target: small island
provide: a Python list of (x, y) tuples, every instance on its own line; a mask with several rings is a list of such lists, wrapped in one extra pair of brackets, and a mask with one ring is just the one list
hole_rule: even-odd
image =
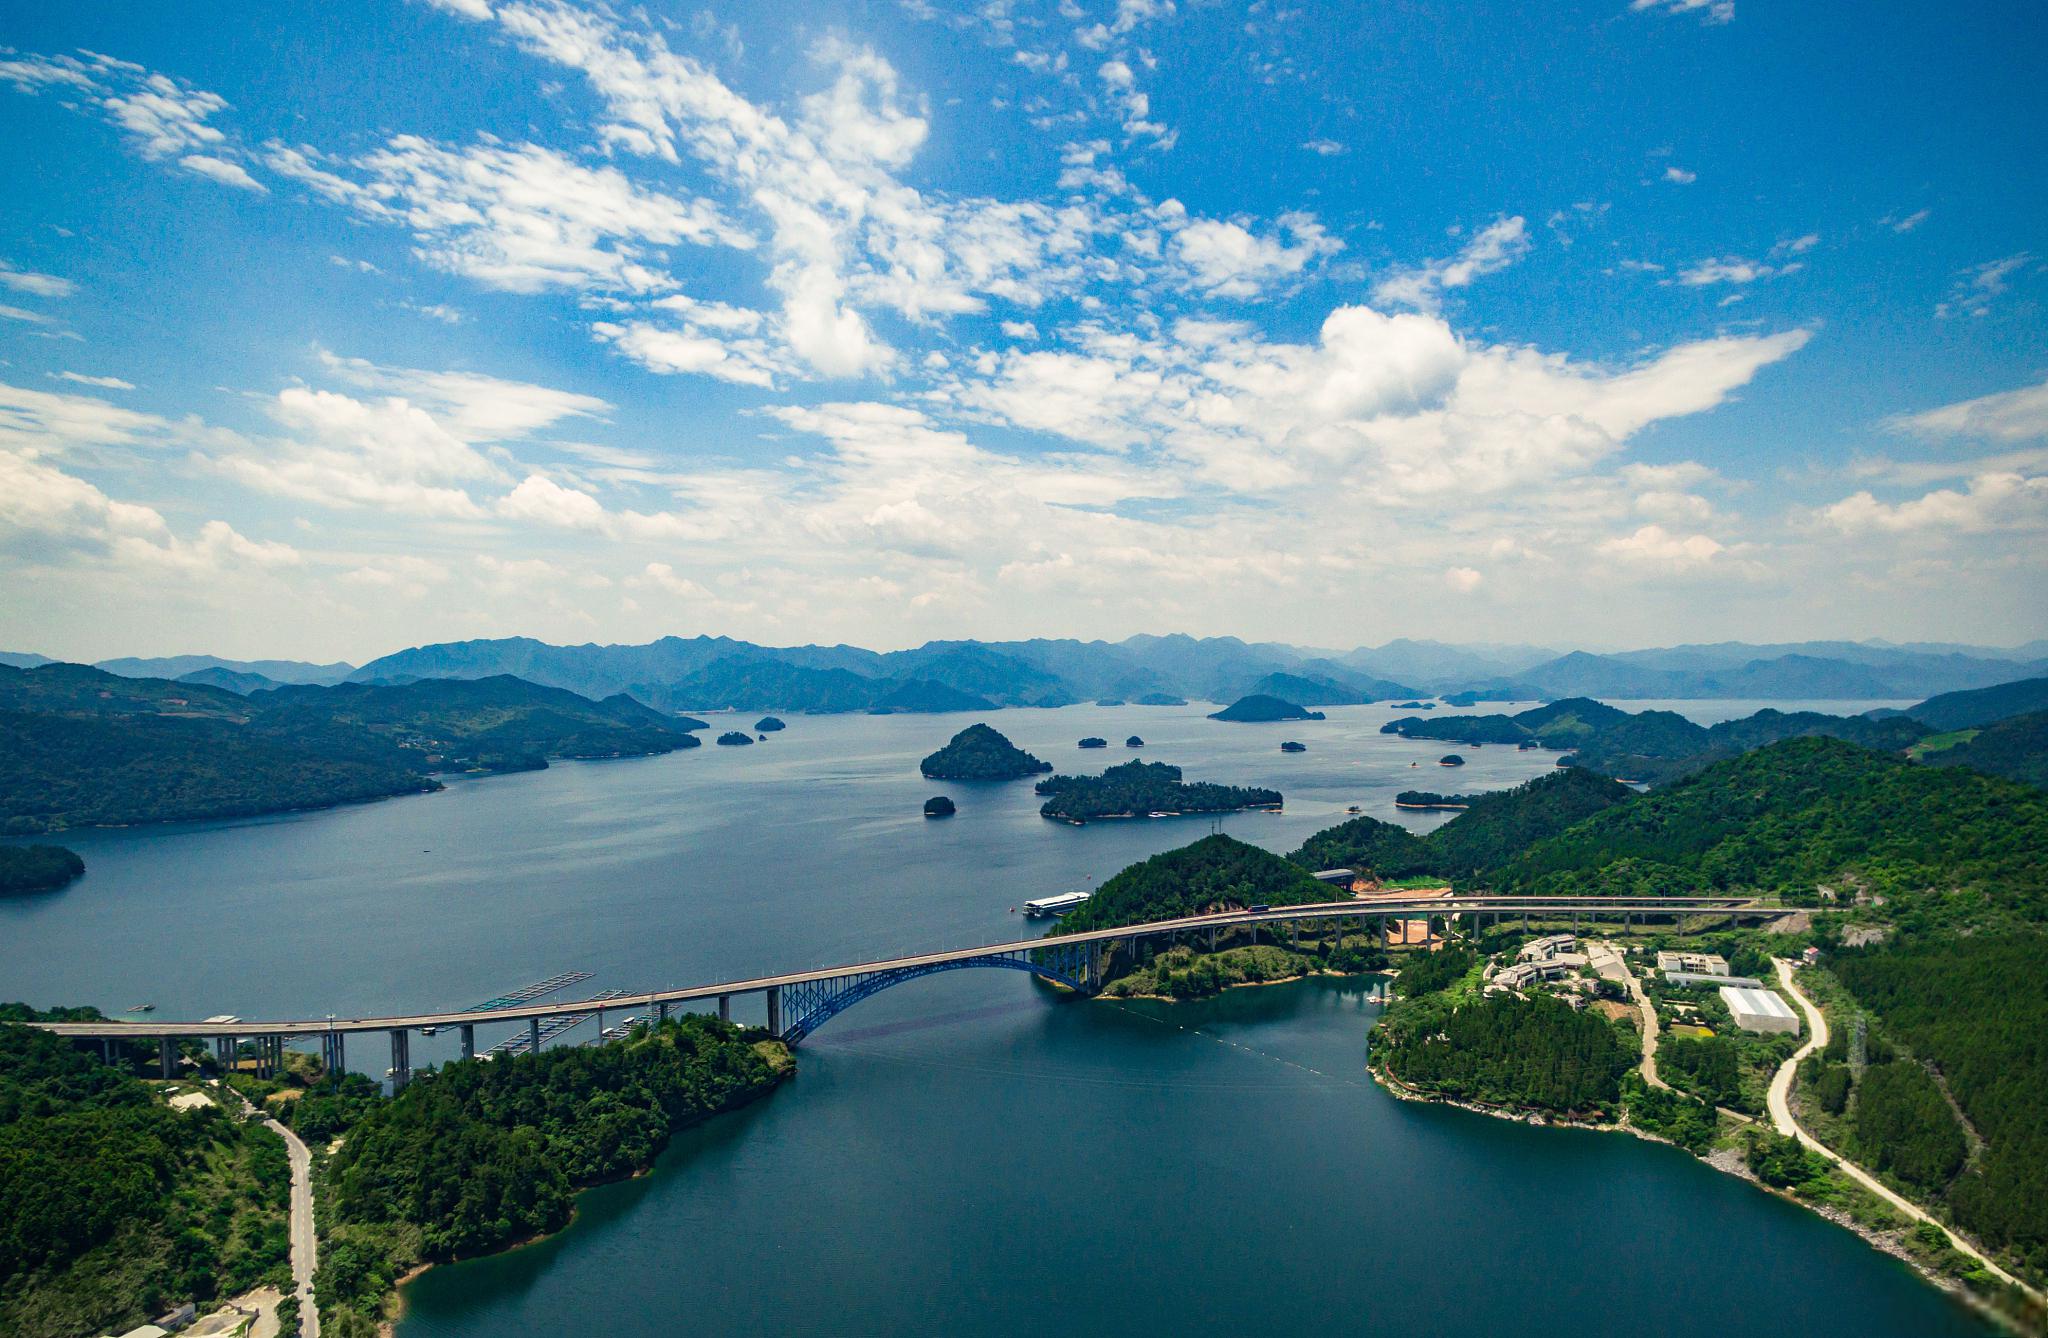
[(1108, 747), (1106, 738), (1091, 736), (1080, 739), (1077, 746), (1083, 749), (1099, 749)]
[(1215, 813), (1258, 809), (1279, 810), (1283, 796), (1275, 790), (1204, 783), (1183, 783), (1180, 767), (1136, 760), (1108, 768), (1100, 777), (1055, 776), (1037, 783), (1036, 792), (1049, 798), (1040, 809), (1042, 816), (1079, 825), (1093, 819), (1175, 816), (1191, 813)]
[(1402, 710), (1429, 710), (1434, 709), (1434, 703), (1428, 703), (1417, 701), (1408, 701), (1406, 702), (1393, 703), (1391, 709)]
[(1446, 767), (1460, 767), (1465, 765), (1465, 759), (1460, 755), (1454, 753), (1442, 756), (1438, 761), (1438, 765)]
[(781, 731), (785, 729), (786, 725), (784, 721), (772, 715), (765, 716), (756, 722), (754, 728), (757, 733), (764, 733)]
[(948, 796), (940, 795), (928, 799), (924, 805), (924, 816), (929, 819), (949, 817), (956, 813), (956, 805)]
[(85, 866), (82, 858), (68, 848), (45, 845), (15, 846), (0, 846), (0, 896), (61, 889), (84, 874)]
[(1441, 794), (1425, 791), (1409, 790), (1398, 793), (1394, 801), (1396, 808), (1414, 810), (1452, 810), (1461, 811), (1470, 807), (1474, 796), (1457, 794)]
[(1256, 723), (1297, 720), (1318, 721), (1326, 719), (1325, 715), (1283, 699), (1264, 694), (1254, 694), (1241, 698), (1224, 709), (1210, 714), (1209, 719), (1230, 722)]
[(942, 748), (922, 759), (920, 771), (927, 778), (945, 780), (1004, 780), (1053, 771), (1051, 765), (1016, 747), (1002, 734), (984, 723), (976, 723), (960, 731)]
[(750, 745), (755, 742), (754, 738), (749, 734), (743, 731), (728, 731), (718, 736), (716, 743), (722, 746), (735, 746)]
[(1126, 704), (1124, 700), (1119, 698), (1100, 698), (1094, 704), (1099, 707), (1120, 707)]
[(1188, 705), (1187, 700), (1169, 693), (1157, 692), (1149, 692), (1133, 699), (1133, 704), (1140, 706), (1160, 706), (1167, 707)]
[(1140, 736), (1132, 735), (1127, 738), (1125, 742), (1125, 747), (1133, 749), (1145, 747), (1144, 741)]
[(1302, 753), (1307, 751), (1306, 745), (1298, 741), (1289, 740), (1280, 743), (1280, 750), (1284, 753)]

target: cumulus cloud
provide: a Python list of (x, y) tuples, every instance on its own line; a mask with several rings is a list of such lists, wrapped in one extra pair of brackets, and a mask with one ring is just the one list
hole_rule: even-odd
[(243, 152), (213, 120), (231, 108), (224, 97), (134, 63), (84, 51), (79, 56), (24, 55), (0, 61), (0, 81), (30, 95), (51, 90), (76, 98), (120, 131), (131, 149), (146, 160), (175, 160), (186, 170), (231, 187), (261, 193), (265, 189), (236, 160)]
[(1680, 571), (1700, 567), (1711, 562), (1725, 550), (1723, 544), (1704, 534), (1683, 535), (1672, 532), (1657, 524), (1648, 524), (1628, 535), (1609, 539), (1599, 544), (1597, 551), (1605, 558), (1632, 566), (1651, 569)]
[(1844, 534), (1951, 535), (2017, 531), (2036, 532), (2048, 527), (2048, 475), (1999, 472), (1976, 475), (1960, 490), (1943, 488), (1894, 504), (1886, 504), (1864, 490), (1820, 510), (1819, 520)]
[(1298, 274), (1312, 261), (1341, 251), (1342, 243), (1328, 236), (1312, 214), (1301, 213), (1281, 214), (1275, 234), (1259, 237), (1240, 223), (1201, 219), (1188, 222), (1174, 234), (1173, 249), (1200, 287), (1219, 297), (1254, 297), (1274, 281)]

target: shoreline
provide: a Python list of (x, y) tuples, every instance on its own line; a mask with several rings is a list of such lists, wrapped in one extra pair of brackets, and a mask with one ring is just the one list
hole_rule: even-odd
[(498, 1248), (448, 1259), (417, 1262), (393, 1280), (390, 1291), (382, 1303), (383, 1313), (376, 1321), (379, 1338), (395, 1338), (396, 1325), (403, 1320), (406, 1310), (405, 1288), (434, 1269), (506, 1255), (566, 1235), (579, 1221), (583, 1196), (593, 1190), (653, 1176), (663, 1155), (667, 1152), (675, 1136), (751, 1106), (768, 1097), (795, 1077), (797, 1071), (793, 1056), (785, 1066), (775, 1068), (772, 1080), (738, 1100), (696, 1120), (671, 1128), (647, 1165), (620, 1175), (606, 1177), (572, 1186), (569, 1216), (558, 1228), (508, 1242)]

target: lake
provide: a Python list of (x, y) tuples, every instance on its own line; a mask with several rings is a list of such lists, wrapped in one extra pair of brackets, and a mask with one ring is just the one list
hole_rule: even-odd
[[(915, 982), (862, 1003), (804, 1044), (798, 1078), (762, 1104), (681, 1137), (652, 1177), (592, 1192), (573, 1228), (543, 1245), (431, 1273), (410, 1287), (401, 1335), (945, 1332), (978, 1335), (1161, 1328), (1173, 1332), (1723, 1334), (1749, 1329), (1844, 1335), (1984, 1334), (1986, 1326), (1850, 1235), (1671, 1150), (1623, 1137), (1539, 1129), (1390, 1100), (1362, 1074), (1370, 1007), (1357, 983), (1306, 981), (1189, 1005), (1059, 1003), (1011, 972), (959, 972)], [(677, 985), (1015, 937), (1022, 900), (1097, 883), (1129, 862), (1200, 837), (1212, 823), (1196, 818), (1067, 826), (1039, 819), (1029, 781), (974, 786), (922, 780), (915, 762), (973, 717), (798, 717), (766, 743), (454, 783), (442, 794), (266, 820), (65, 835), (90, 872), (65, 893), (0, 902), (0, 997), (121, 1009), (147, 999), (166, 1017), (346, 1015), (462, 1006), (564, 969), (594, 973), (571, 993)], [(1421, 830), (1449, 819), (1392, 810), (1398, 789), (1495, 789), (1550, 770), (1554, 754), (1461, 746), (1462, 771), (1433, 765), (1447, 746), (1378, 734), (1387, 707), (1333, 708), (1325, 722), (1223, 726), (1196, 707), (994, 712), (990, 723), (1064, 772), (1124, 761), (1126, 734), (1195, 778), (1281, 789), (1286, 812), (1224, 817), (1227, 832), (1282, 852), (1355, 806)], [(959, 815), (928, 822), (920, 807), (935, 792), (953, 796)], [(446, 1036), (412, 1043), (416, 1064), (452, 1056)], [(1746, 713), (1715, 703), (1670, 703), (1702, 720)], [(389, 1061), (361, 1039), (349, 1059), (371, 1073)]]

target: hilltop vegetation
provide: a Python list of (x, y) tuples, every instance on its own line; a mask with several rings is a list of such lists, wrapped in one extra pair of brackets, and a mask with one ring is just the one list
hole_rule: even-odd
[(212, 1105), (175, 1111), (154, 1097), (148, 1084), (49, 1034), (9, 1023), (40, 1016), (20, 1005), (0, 1006), (0, 1173), (0, 1332), (25, 1338), (63, 1338), (125, 1330), (186, 1300), (205, 1301), (267, 1282), (288, 1284), (286, 1223), (289, 1171), (282, 1142), (266, 1130), (243, 1126)]
[(1549, 995), (1524, 998), (1505, 993), (1464, 1000), (1438, 986), (1410, 994), (1409, 968), (1404, 969), (1400, 982), (1407, 997), (1390, 1007), (1374, 1033), (1374, 1060), (1394, 1080), (1428, 1095), (1594, 1119), (1615, 1111), (1621, 1099), (1620, 1081), (1636, 1058), (1614, 1026), (1597, 1012), (1575, 1010)]
[(89, 826), (234, 817), (324, 806), (436, 789), (436, 771), (534, 769), (551, 756), (590, 757), (652, 754), (697, 746), (689, 730), (703, 724), (662, 715), (624, 696), (598, 702), (512, 678), (425, 681), (401, 685), (290, 686), (246, 696), (200, 684), (125, 678), (77, 665), (54, 664), (27, 671), (0, 667), (0, 832), (25, 833)]
[(1575, 827), (1535, 844), (1500, 867), (1493, 881), (1501, 892), (1611, 894), (1736, 890), (1812, 895), (1823, 883), (1867, 889), (1898, 900), (1897, 915), (1908, 925), (1953, 921), (1993, 910), (2038, 921), (2048, 909), (2048, 874), (2037, 855), (2048, 846), (2048, 795), (1960, 768), (1930, 768), (1829, 738), (1790, 739), (1721, 763), (1676, 784), (1597, 814)]
[(1932, 729), (1945, 731), (1979, 727), (2016, 716), (2048, 711), (2048, 677), (2035, 677), (1979, 688), (1936, 695), (1907, 709), (1904, 713)]
[(1607, 775), (1654, 783), (1669, 782), (1741, 753), (1789, 738), (1823, 736), (1843, 739), (1875, 749), (1897, 751), (1925, 736), (1927, 727), (1903, 715), (1878, 719), (1807, 712), (1787, 713), (1770, 709), (1706, 728), (1670, 711), (1626, 712), (1588, 698), (1569, 698), (1514, 714), (1404, 717), (1382, 726), (1382, 732), (1413, 738), (1469, 743), (1528, 744), (1573, 752), (1573, 765)]
[(1154, 812), (1194, 813), (1280, 807), (1283, 795), (1270, 789), (1183, 782), (1180, 767), (1136, 760), (1107, 768), (1100, 777), (1053, 776), (1036, 784), (1036, 793), (1050, 797), (1040, 809), (1042, 816), (1074, 822), (1111, 817), (1135, 817)]
[(67, 885), (85, 872), (84, 862), (76, 853), (66, 848), (46, 845), (14, 846), (0, 846), (0, 895), (5, 895), (54, 890)]
[(1252, 694), (1238, 699), (1224, 709), (1210, 714), (1209, 718), (1220, 721), (1253, 723), (1298, 720), (1323, 720), (1323, 713), (1309, 710), (1293, 702), (1265, 694)]
[(957, 732), (946, 745), (923, 759), (920, 765), (921, 772), (926, 778), (946, 780), (1005, 780), (1052, 771), (1051, 765), (1016, 747), (1002, 734), (984, 723), (977, 723)]
[(2048, 789), (2048, 710), (1996, 722), (1987, 726), (1928, 739), (1915, 755), (1927, 764), (1937, 766), (1960, 766)]
[(1067, 933), (1141, 923), (1261, 904), (1276, 906), (1306, 904), (1331, 900), (1331, 891), (1297, 866), (1265, 851), (1220, 833), (1125, 868), (1102, 885), (1086, 903), (1065, 915), (1053, 933)]
[(1565, 831), (1584, 818), (1635, 798), (1627, 787), (1590, 773), (1565, 768), (1504, 791), (1460, 797), (1469, 805), (1457, 817), (1423, 837), (1374, 817), (1362, 816), (1315, 834), (1288, 858), (1308, 870), (1348, 867), (1383, 881), (1427, 874), (1462, 880), (1479, 879), (1539, 840)]

